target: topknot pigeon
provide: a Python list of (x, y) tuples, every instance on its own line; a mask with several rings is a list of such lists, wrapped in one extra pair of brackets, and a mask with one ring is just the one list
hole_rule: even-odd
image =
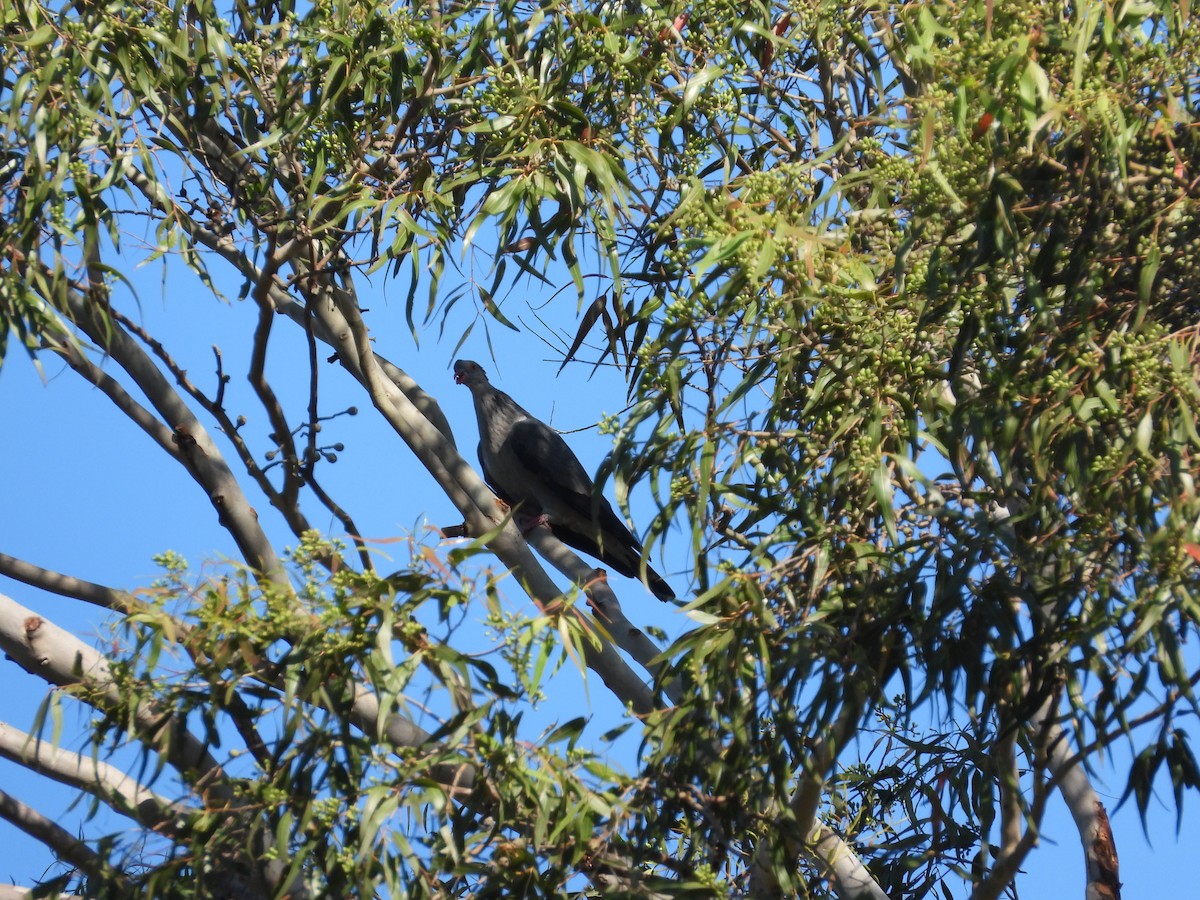
[[(642, 545), (619, 518), (606, 498), (596, 493), (592, 479), (560, 435), (517, 404), (510, 396), (492, 386), (479, 363), (460, 359), (454, 363), (455, 382), (467, 385), (473, 396), (480, 436), (478, 452), (484, 478), (504, 502), (547, 524), (561, 541), (598, 559), (625, 577), (638, 577), (642, 564)], [(674, 600), (675, 594), (659, 574), (646, 564), (645, 577), (651, 592), (662, 601)]]

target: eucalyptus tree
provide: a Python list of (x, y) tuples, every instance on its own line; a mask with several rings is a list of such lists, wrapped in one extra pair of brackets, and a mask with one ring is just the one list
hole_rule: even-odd
[[(1200, 505), (1195, 490), (1198, 319), (1200, 34), (1185, 3), (612, 3), (414, 4), (73, 2), (0, 4), (5, 39), (0, 209), (3, 351), (62, 361), (142, 430), (211, 503), (241, 554), (240, 568), (204, 576), (164, 552), (164, 577), (139, 592), (93, 583), (46, 560), (0, 559), (34, 609), (0, 595), (0, 641), (31, 682), (55, 685), (43, 722), (4, 724), (0, 751), (38, 776), (64, 781), (145, 835), (135, 854), (105, 838), (100, 818), (72, 833), (34, 805), (0, 792), (0, 816), (40, 840), (65, 867), (48, 888), (111, 896), (721, 894), (879, 897), (932, 891), (992, 898), (1009, 889), (1034, 846), (1051, 796), (1064, 797), (1080, 832), (1088, 896), (1119, 895), (1117, 848), (1088, 770), (1118, 740), (1132, 749), (1127, 789), (1144, 811), (1155, 776), (1165, 768), (1179, 803), (1200, 776), (1179, 721), (1193, 714)], [(685, 534), (692, 632), (665, 648), (630, 623), (608, 582), (541, 527), (524, 535), (462, 456), (436, 398), (377, 346), (367, 284), (371, 275), (400, 280), (412, 333), (435, 335), (455, 305), (473, 304), (498, 345), (532, 285), (574, 324), (564, 359), (611, 363), (626, 375), (632, 407), (609, 428), (619, 496), (640, 483), (658, 502), (648, 548), (675, 526)], [(324, 488), (325, 359), (336, 360), (395, 438), (402, 467), (436, 482), (463, 517), (446, 532), (474, 540), (381, 574), (350, 510)], [(218, 359), (217, 386), (209, 391), (144, 324), (122, 284), (134, 265), (159, 258), (178, 283), (219, 295), (231, 282), (258, 316), (245, 360)], [(561, 653), (588, 667), (626, 710), (611, 732), (636, 729), (641, 751), (624, 769), (574, 717), (532, 742), (522, 712), (556, 689), (546, 665)], [(111, 608), (121, 637), (99, 651), (39, 613), (39, 590)], [(289, 407), (265, 373), (291, 333), (309, 402)], [(233, 365), (246, 374), (270, 433), (253, 435), (225, 395)], [(88, 752), (75, 753), (47, 726), (68, 707), (92, 710)], [(480, 654), (456, 627), (467, 609), (488, 617), (501, 649)], [(489, 554), (516, 576), (502, 585), (462, 563)], [(292, 534), (269, 534), (253, 504), (274, 506)], [(419, 694), (440, 719), (432, 732), (407, 714)], [(517, 584), (538, 604), (535, 615), (512, 614)], [(145, 247), (129, 240), (132, 222), (154, 225)], [(337, 535), (314, 530), (315, 514), (341, 523)]]

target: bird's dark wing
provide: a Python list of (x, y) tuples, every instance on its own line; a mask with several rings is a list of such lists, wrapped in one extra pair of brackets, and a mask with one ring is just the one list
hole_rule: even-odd
[[(537, 480), (541, 489), (552, 493), (558, 501), (582, 517), (593, 518), (593, 483), (576, 456), (560, 435), (543, 423), (531, 417), (515, 422), (510, 428), (507, 441), (514, 456), (529, 476)], [(607, 501), (599, 497), (600, 502), (607, 506)]]
[(482, 444), (477, 446), (477, 453), (482, 474), (485, 481), (492, 489), (499, 499), (510, 507), (516, 506), (517, 501), (506, 493), (503, 488), (490, 473), (483, 453)]
[[(642, 545), (616, 513), (606, 498), (596, 492), (593, 482), (562, 437), (543, 422), (530, 418), (514, 423), (508, 436), (509, 445), (517, 462), (525, 469), (529, 477), (537, 479), (543, 499), (542, 507), (551, 512), (550, 526), (556, 536), (565, 543), (600, 560), (622, 575), (638, 579), (641, 563)], [(674, 599), (674, 592), (654, 570), (647, 566), (647, 578), (653, 593), (662, 600)], [(548, 495), (554, 498), (553, 504), (547, 501)]]

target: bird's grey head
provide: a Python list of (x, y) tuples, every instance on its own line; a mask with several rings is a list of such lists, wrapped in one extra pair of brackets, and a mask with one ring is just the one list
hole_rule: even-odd
[(470, 387), (488, 382), (485, 370), (475, 361), (459, 359), (453, 365), (455, 382), (459, 384), (464, 384)]

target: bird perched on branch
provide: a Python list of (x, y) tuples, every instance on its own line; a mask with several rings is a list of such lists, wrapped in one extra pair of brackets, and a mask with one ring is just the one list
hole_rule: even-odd
[[(478, 452), (484, 478), (500, 498), (532, 521), (532, 527), (545, 523), (559, 540), (599, 560), (623, 576), (641, 578), (643, 548), (603, 496), (596, 492), (593, 481), (561, 436), (490, 384), (483, 368), (476, 362), (460, 359), (454, 363), (455, 382), (466, 385), (472, 393), (480, 436)], [(676, 597), (663, 578), (646, 563), (645, 580), (653, 595), (666, 602)]]

